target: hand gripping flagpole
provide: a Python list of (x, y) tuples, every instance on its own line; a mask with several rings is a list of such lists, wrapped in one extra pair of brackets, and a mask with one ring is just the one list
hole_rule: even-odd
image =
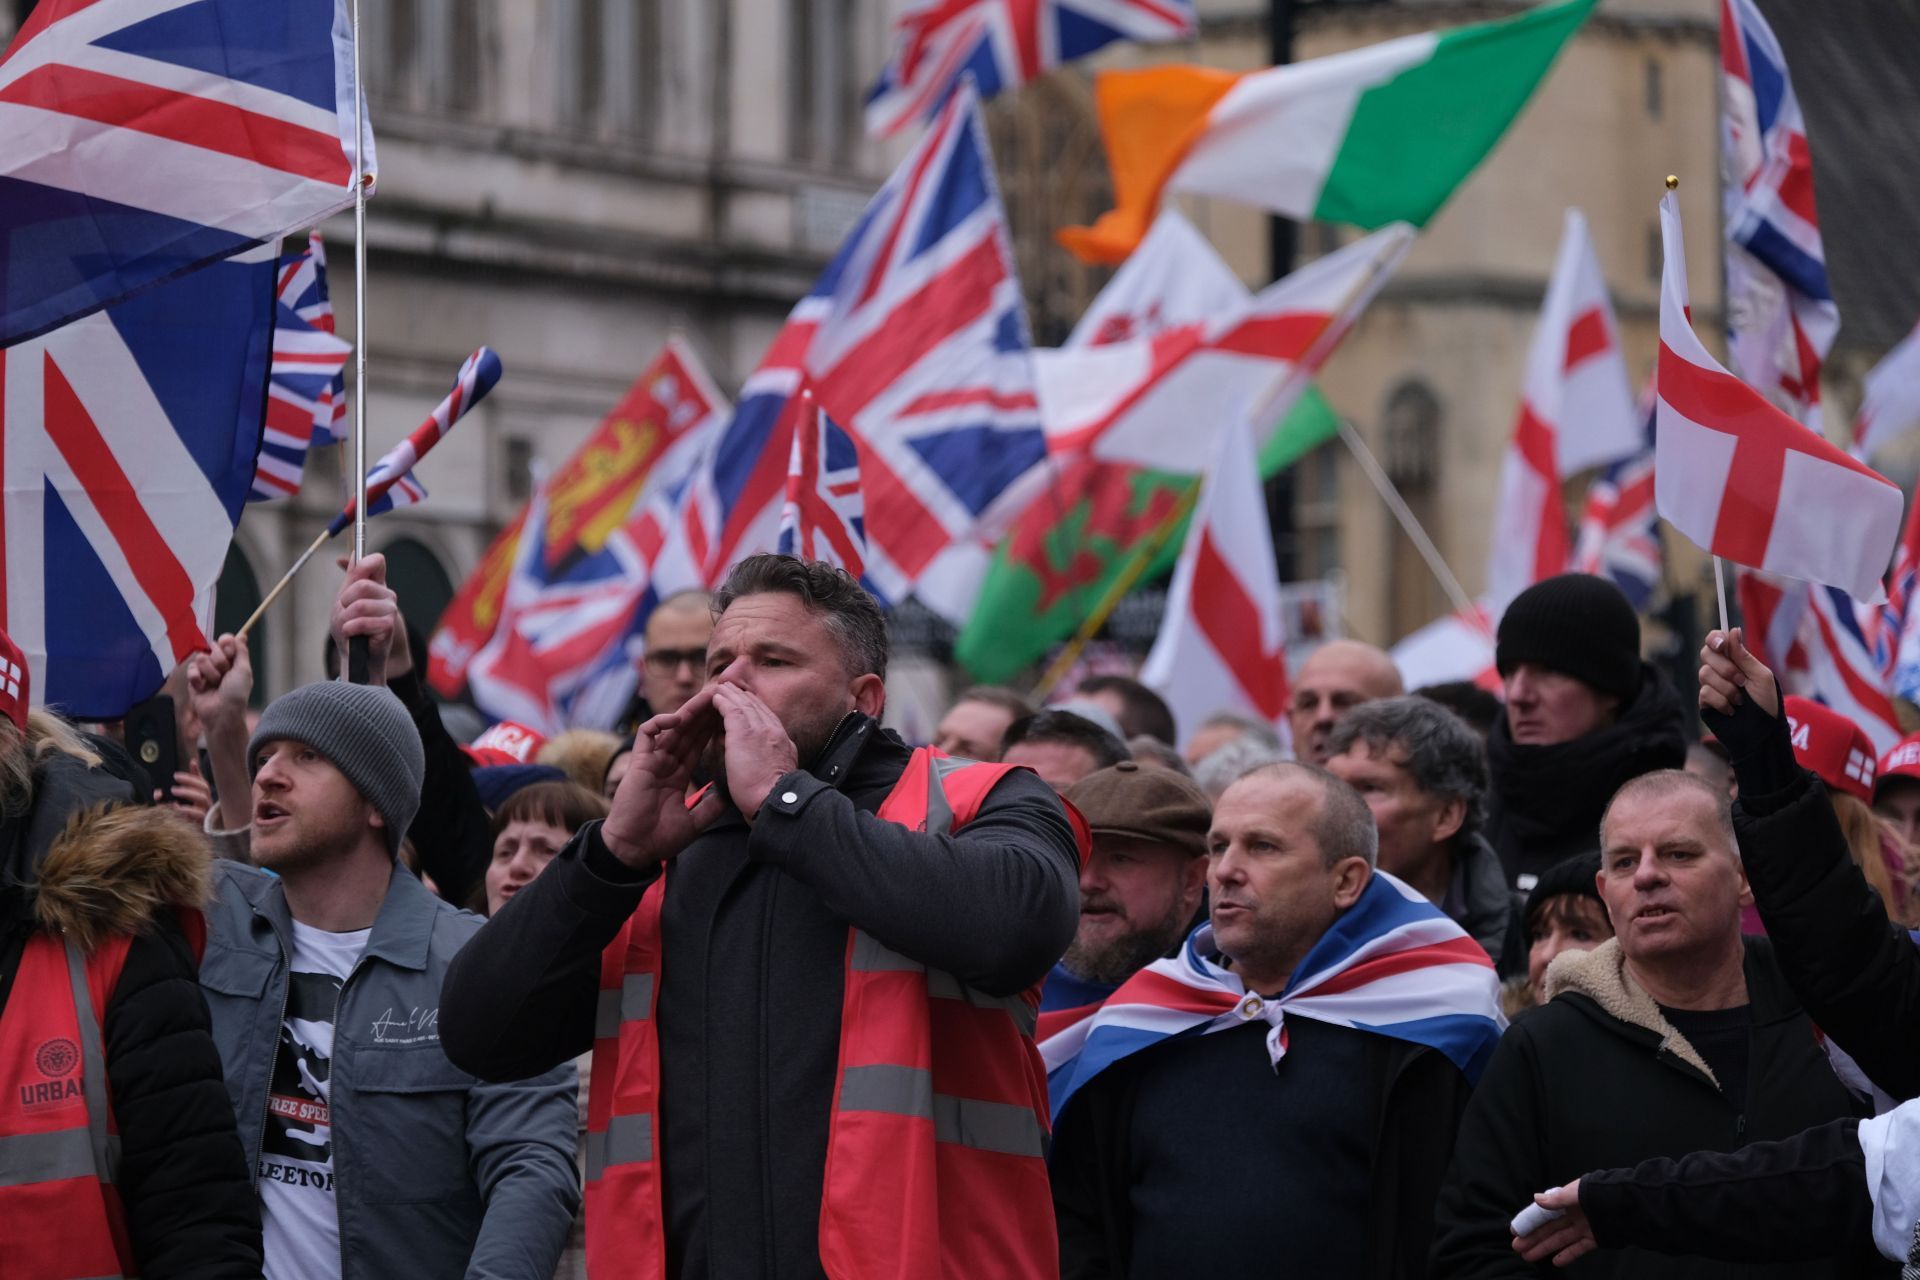
[(307, 562), (330, 540), (353, 524), (360, 539), (364, 539), (364, 519), (360, 514), (369, 508), (359, 497), (376, 506), (388, 493), (497, 383), (504, 369), (493, 349), (482, 347), (464, 362), (452, 390), (413, 433), (380, 460), (371, 477), (363, 470), (356, 484), (357, 493), (295, 561), (236, 633), (245, 637)]
[[(366, 442), (368, 319), (367, 313), (366, 174), (364, 166), (364, 90), (362, 82), (360, 0), (352, 0), (352, 53), (355, 126), (354, 155), (355, 209), (355, 284), (357, 340), (355, 344), (355, 379), (353, 445), (355, 489), (351, 562), (357, 562), (365, 555), (368, 496)], [(368, 684), (369, 646), (367, 638), (361, 635), (349, 641), (348, 678), (354, 684)], [(331, 534), (318, 539), (294, 567), (295, 572)]]

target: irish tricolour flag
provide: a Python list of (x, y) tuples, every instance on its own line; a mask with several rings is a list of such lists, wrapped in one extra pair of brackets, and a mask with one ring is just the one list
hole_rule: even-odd
[(1423, 225), (1494, 146), (1528, 100), (1563, 46), (1599, 0), (1561, 0), (1504, 20), (1415, 35), (1301, 63), (1243, 74), (1185, 65), (1103, 73), (1095, 90), (1118, 206), (1091, 228), (1070, 228), (1059, 234), (1063, 244), (1088, 261), (1119, 262), (1141, 241), (1166, 193), (1183, 192), (1243, 202), (1285, 215), (1375, 228), (1397, 220)]

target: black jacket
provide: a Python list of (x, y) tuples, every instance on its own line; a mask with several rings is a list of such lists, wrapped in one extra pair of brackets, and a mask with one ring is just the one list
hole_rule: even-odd
[(1508, 1222), (1539, 1193), (1596, 1170), (1630, 1166), (1654, 1157), (1735, 1149), (1749, 1142), (1782, 1139), (1817, 1124), (1861, 1113), (1859, 1105), (1834, 1076), (1806, 1015), (1795, 1000), (1764, 939), (1747, 941), (1746, 975), (1752, 1018), (1746, 1111), (1737, 1114), (1687, 1041), (1666, 1022), (1649, 996), (1625, 978), (1617, 941), (1582, 956), (1557, 961), (1549, 980), (1556, 997), (1515, 1023), (1502, 1040), (1468, 1107), (1439, 1204), (1433, 1275), (1440, 1278), (1546, 1275), (1643, 1279), (1792, 1276), (1799, 1280), (1858, 1274), (1857, 1252), (1831, 1241), (1839, 1260), (1772, 1265), (1721, 1263), (1631, 1249), (1598, 1251), (1564, 1270), (1526, 1264), (1512, 1249)]
[(1920, 951), (1905, 930), (1895, 927), (1852, 859), (1822, 782), (1794, 762), (1787, 723), (1744, 705), (1738, 717), (1709, 716), (1710, 727), (1728, 744), (1742, 792), (1734, 807), (1735, 828), (1755, 902), (1790, 986), (1818, 1026), (1853, 1057), (1870, 1080), (1899, 1101), (1920, 1096)]
[(1612, 724), (1569, 742), (1545, 746), (1515, 744), (1505, 716), (1498, 718), (1487, 742), (1491, 780), (1485, 831), (1515, 887), (1524, 891), (1542, 871), (1570, 857), (1598, 850), (1598, 825), (1609, 800), (1623, 783), (1644, 773), (1685, 765), (1688, 717), (1665, 674), (1643, 662), (1641, 688)]
[(130, 934), (134, 938), (101, 1023), (109, 1085), (122, 1148), (117, 1183), (134, 1257), (146, 1279), (259, 1277), (262, 1265), (260, 1218), (198, 982), (198, 965), (173, 908), (201, 905), (210, 879), (211, 854), (200, 835), (170, 810), (130, 807), (90, 815), (68, 830), (68, 820), (93, 806), (132, 799), (125, 783), (56, 754), (36, 770), (34, 808), (26, 819), (0, 825), (0, 1016), (8, 1002), (25, 943), (33, 930), (54, 930), (90, 946), (90, 939)]
[[(664, 961), (657, 1007), (669, 1276), (819, 1276), (817, 1225), (838, 1044), (848, 926), (858, 925), (889, 947), (991, 994), (1011, 995), (1043, 979), (1076, 928), (1078, 860), (1072, 830), (1053, 791), (1024, 770), (1002, 780), (958, 837), (917, 834), (872, 816), (905, 767), (910, 750), (870, 718), (850, 716), (814, 765), (781, 779), (751, 827), (735, 813), (723, 818), (673, 860), (663, 910)], [(461, 951), (448, 974), (441, 1005), (442, 1046), (457, 1065), (487, 1079), (510, 1079), (552, 1067), (589, 1049), (593, 1039), (600, 957), (658, 872), (637, 876), (612, 858), (592, 823)]]
[(493, 849), (489, 818), (470, 775), (470, 762), (445, 727), (416, 670), (390, 680), (389, 687), (407, 708), (422, 739), (425, 765), (419, 808), (407, 832), (418, 855), (420, 871), (432, 880), (441, 897), (458, 905), (469, 901), (482, 881)]
[[(1289, 1017), (1290, 1048), (1279, 1072), (1327, 1048), (1356, 1057), (1372, 1125), (1365, 1134), (1370, 1186), (1352, 1221), (1303, 1220), (1283, 1193), (1271, 1189), (1271, 1208), (1254, 1223), (1208, 1219), (1218, 1192), (1207, 1182), (1195, 1182), (1174, 1212), (1191, 1210), (1194, 1230), (1222, 1233), (1232, 1239), (1219, 1253), (1238, 1255), (1214, 1273), (1219, 1279), (1286, 1274), (1287, 1238), (1336, 1236), (1355, 1245), (1366, 1260), (1350, 1280), (1409, 1280), (1426, 1276), (1434, 1203), (1471, 1086), (1451, 1061), (1435, 1050), (1392, 1038)], [(1117, 1280), (1134, 1275), (1135, 1171), (1139, 1166), (1137, 1105), (1142, 1076), (1191, 1046), (1251, 1034), (1259, 1073), (1268, 1076), (1263, 1023), (1215, 1035), (1157, 1045), (1109, 1068), (1075, 1095), (1059, 1121), (1051, 1168), (1064, 1280)], [(1236, 1089), (1230, 1121), (1249, 1143), (1262, 1140), (1256, 1100)], [(1280, 1079), (1268, 1078), (1273, 1107), (1314, 1106)], [(1228, 1148), (1204, 1153), (1225, 1179), (1246, 1159)], [(1222, 1106), (1220, 1096), (1196, 1081), (1194, 1106), (1207, 1108)], [(1320, 1153), (1301, 1149), (1296, 1156), (1309, 1178)]]

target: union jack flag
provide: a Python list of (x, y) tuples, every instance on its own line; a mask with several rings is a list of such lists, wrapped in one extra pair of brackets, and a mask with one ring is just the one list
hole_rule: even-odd
[(1195, 32), (1194, 0), (911, 0), (895, 27), (893, 55), (867, 96), (867, 129), (872, 136), (889, 136), (936, 115), (965, 76), (971, 75), (983, 98), (1023, 85), (1046, 71), (1092, 53), (1115, 41), (1168, 42), (1191, 38)]
[(916, 591), (924, 603), (951, 618), (964, 618), (989, 557), (981, 536), (1030, 494), (1019, 482), (1044, 461), (1048, 451), (1035, 397), (1024, 304), (975, 94), (964, 85), (871, 203), (854, 231), (743, 386), (739, 405), (687, 505), (688, 539), (714, 583), (741, 556), (774, 546), (785, 485), (787, 442), (791, 440), (803, 377), (811, 379), (822, 407), (858, 444), (865, 500), (868, 580), (885, 600)]
[(272, 371), (261, 450), (249, 502), (275, 501), (299, 492), (306, 455), (312, 445), (337, 438), (346, 414), (344, 368), (353, 348), (334, 334), (332, 309), (328, 298), (319, 238), (316, 232), (305, 249), (283, 257), (279, 265), (279, 291)]
[(1880, 616), (1881, 622), (1876, 641), (1876, 653), (1895, 693), (1911, 701), (1920, 701), (1920, 607), (1916, 607), (1916, 588), (1920, 586), (1920, 501), (1911, 498), (1901, 541), (1895, 555), (1888, 588), (1889, 600)]
[(1889, 751), (1902, 737), (1892, 700), (1883, 658), (1875, 653), (1879, 608), (1863, 605), (1840, 588), (1806, 583), (1741, 569), (1737, 588), (1748, 644), (1776, 673), (1782, 692), (1803, 696), (1844, 714), (1867, 734), (1879, 754)]
[(1385, 872), (1376, 872), (1358, 899), (1315, 944), (1295, 970), (1284, 992), (1269, 998), (1248, 990), (1236, 972), (1221, 965), (1210, 923), (1195, 930), (1177, 958), (1157, 960), (1124, 983), (1092, 1017), (1065, 1026), (1039, 1045), (1049, 1076), (1050, 1105), (1056, 1122), (1072, 1094), (1113, 1063), (1179, 1034), (1212, 1034), (1259, 1020), (1269, 1024), (1268, 1052), (1276, 1069), (1287, 1049), (1286, 1019), (1301, 1017), (1431, 1047), (1445, 1054), (1468, 1079), (1477, 1081), (1507, 1023), (1499, 1006), (1499, 983), (1486, 950), (1416, 891)]
[(1810, 152), (1804, 123), (1781, 47), (1753, 0), (1721, 0), (1723, 190), (1732, 363), (1738, 375), (1816, 431), (1821, 429), (1819, 377), (1822, 362), (1839, 329), (1839, 313), (1829, 287), (1815, 201)]
[[(298, 231), (352, 203), (354, 97), (346, 0), (43, 0), (0, 58), (0, 261), (0, 347), (43, 333), (194, 268)], [(365, 164), (373, 168), (370, 136)]]
[(811, 392), (802, 392), (803, 410), (791, 445), (785, 502), (776, 548), (779, 553), (838, 566), (857, 579), (863, 574), (865, 559), (864, 518), (858, 453), (853, 441), (819, 410)]
[(215, 589), (254, 473), (271, 353), (275, 301), (273, 251), (264, 247), (201, 270), (0, 352), (0, 549), (5, 553), (0, 625), (27, 654), (35, 699), (83, 720), (113, 720), (153, 693), (171, 670), (205, 644)]
[(1589, 486), (1571, 566), (1575, 571), (1605, 577), (1615, 583), (1639, 612), (1648, 609), (1662, 575), (1662, 541), (1655, 501), (1654, 466), (1654, 420), (1650, 396), (1645, 405), (1645, 449), (1610, 465)]
[[(367, 474), (368, 516), (376, 516), (424, 501), (428, 494), (412, 472), (417, 463), (496, 385), (503, 372), (502, 362), (491, 348), (481, 347), (465, 360), (456, 377), (455, 386), (420, 426), (376, 462)], [(329, 532), (335, 536), (353, 521), (354, 499), (350, 498), (345, 509), (330, 523)]]

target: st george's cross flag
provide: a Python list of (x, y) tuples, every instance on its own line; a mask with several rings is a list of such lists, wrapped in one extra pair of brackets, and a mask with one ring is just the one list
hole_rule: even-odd
[(1438, 1049), (1471, 1081), (1478, 1081), (1506, 1025), (1499, 1001), (1500, 984), (1486, 951), (1419, 893), (1384, 871), (1376, 871), (1360, 896), (1306, 954), (1280, 993), (1251, 993), (1235, 970), (1223, 966), (1210, 923), (1193, 931), (1177, 958), (1157, 960), (1121, 985), (1095, 1014), (1050, 1036), (1038, 1046), (1048, 1072), (1050, 1106), (1056, 1122), (1075, 1093), (1112, 1064), (1179, 1034), (1211, 1034), (1262, 1021), (1268, 1026), (1267, 1048), (1274, 1070), (1281, 1070), (1288, 1046), (1287, 1020), (1300, 1017)]
[(1703, 549), (1735, 563), (1778, 575), (1838, 587), (1868, 605), (1885, 601), (1882, 581), (1901, 530), (1902, 490), (1775, 407), (1717, 363), (1694, 333), (1689, 312), (1685, 254), (1677, 195), (1669, 191), (1660, 204), (1664, 252), (1657, 378), (1656, 497), (1659, 513)]
[(1854, 425), (1853, 448), (1855, 455), (1864, 461), (1920, 424), (1920, 328), (1916, 328), (1891, 349), (1865, 376), (1863, 401)]
[(1244, 307), (1250, 296), (1247, 287), (1202, 234), (1174, 207), (1163, 209), (1138, 249), (1124, 262), (1090, 304), (1059, 349), (1072, 350), (1111, 345), (1159, 335), (1171, 329), (1205, 323)]
[(149, 696), (181, 661), (207, 645), (214, 593), (253, 477), (273, 338), (275, 250), (264, 245), (0, 351), (0, 551), (5, 552), (0, 624), (27, 655), (34, 697), (76, 719), (112, 721)]
[(1078, 59), (1117, 41), (1163, 42), (1187, 39), (1195, 33), (1195, 0), (909, 0), (894, 26), (893, 47), (888, 63), (868, 93), (865, 112), (869, 134), (886, 137), (934, 116), (966, 75), (972, 77), (983, 99), (1022, 86), (1046, 71)]
[(1494, 147), (1527, 103), (1564, 46), (1598, 4), (1596, 0), (1556, 0), (1511, 17), (1407, 36), (1294, 64), (1246, 72), (1176, 65), (1103, 72), (1096, 81), (1096, 103), (1113, 178), (1116, 207), (1093, 226), (1068, 228), (1059, 234), (1061, 243), (1086, 262), (1119, 262), (1137, 246), (1166, 195), (1182, 193), (1236, 201), (1291, 217), (1376, 228), (1399, 220), (1423, 227)]
[[(1289, 694), (1285, 628), (1271, 530), (1250, 425), (1244, 422), (1225, 431), (1211, 472), (1204, 481), (1184, 547), (1173, 576), (1160, 629), (1140, 673), (1140, 680), (1190, 716), (1232, 710), (1283, 731)], [(1182, 740), (1200, 727), (1197, 719), (1181, 726)]]
[(1495, 624), (1513, 598), (1533, 584), (1568, 570), (1571, 549), (1561, 485), (1567, 476), (1626, 457), (1641, 446), (1640, 426), (1609, 294), (1581, 212), (1569, 208), (1556, 264), (1528, 353), (1522, 400), (1512, 440), (1503, 462), (1491, 540), (1485, 604)]
[[(303, 230), (352, 203), (355, 101), (347, 0), (43, 0), (26, 20), (0, 62), (0, 348), (34, 336), (208, 263)], [(369, 129), (364, 164), (374, 169)]]

